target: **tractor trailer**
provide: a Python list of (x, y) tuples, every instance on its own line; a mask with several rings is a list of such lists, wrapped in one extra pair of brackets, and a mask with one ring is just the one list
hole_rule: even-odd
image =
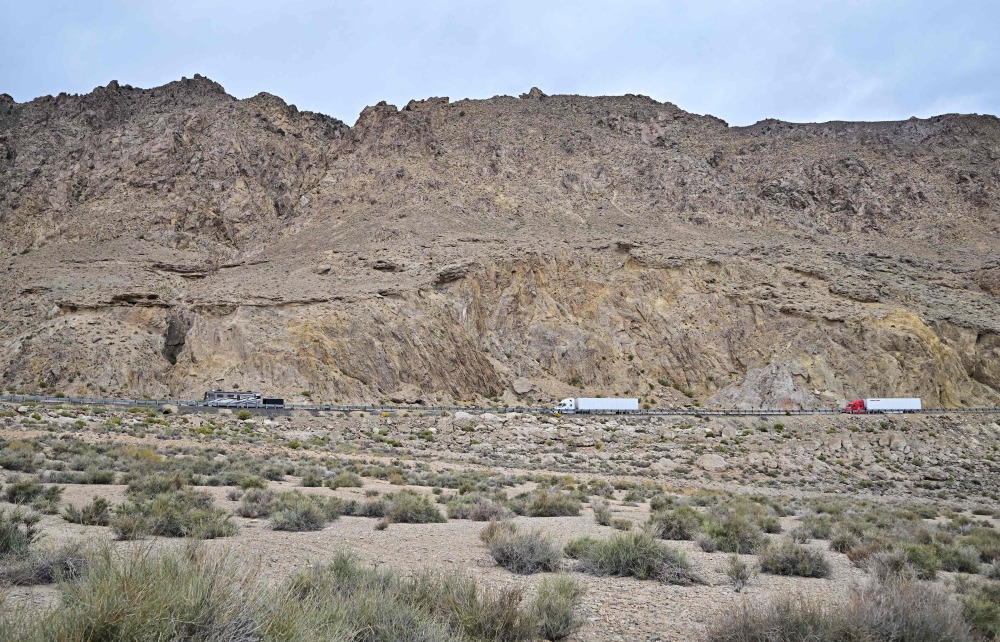
[(868, 398), (864, 399), (854, 400), (845, 407), (844, 412), (851, 414), (895, 414), (921, 411), (922, 407), (920, 398)]
[(639, 400), (635, 398), (570, 398), (561, 400), (554, 410), (562, 413), (623, 412), (635, 411), (639, 410)]

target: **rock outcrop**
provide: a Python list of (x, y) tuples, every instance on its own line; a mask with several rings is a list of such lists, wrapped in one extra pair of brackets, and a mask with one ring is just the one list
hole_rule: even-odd
[(511, 403), (542, 403), (569, 395), (633, 395), (653, 406), (689, 404), (827, 406), (858, 396), (922, 396), (928, 406), (1000, 405), (1000, 255), (1000, 124), (994, 116), (949, 115), (895, 123), (791, 124), (768, 120), (743, 129), (640, 96), (609, 97), (549, 96), (534, 88), (520, 98), (412, 101), (402, 109), (383, 103), (365, 109), (353, 127), (327, 116), (301, 111), (268, 93), (237, 101), (216, 83), (199, 76), (149, 90), (113, 83), (82, 96), (48, 96), (23, 104), (0, 98), (0, 322), (0, 383), (23, 392), (199, 397), (205, 389), (235, 385), (297, 400), (419, 399), (426, 403), (493, 397)]

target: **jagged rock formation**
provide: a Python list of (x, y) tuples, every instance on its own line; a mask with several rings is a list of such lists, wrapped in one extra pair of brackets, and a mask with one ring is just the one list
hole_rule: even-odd
[(1000, 123), (995, 117), (954, 115), (892, 123), (793, 124), (767, 120), (743, 129), (640, 96), (608, 97), (548, 96), (536, 89), (517, 98), (412, 101), (402, 109), (382, 103), (365, 109), (354, 126), (297, 109), (268, 94), (237, 101), (211, 80), (196, 77), (148, 90), (113, 83), (84, 96), (43, 97), (22, 105), (0, 95), (0, 310), (0, 381), (17, 390), (197, 397), (207, 388), (236, 384), (295, 399), (303, 390), (322, 400), (502, 398), (530, 402), (574, 394), (638, 394), (651, 404), (768, 402), (829, 405), (857, 396), (922, 396), (928, 405), (1000, 405)]

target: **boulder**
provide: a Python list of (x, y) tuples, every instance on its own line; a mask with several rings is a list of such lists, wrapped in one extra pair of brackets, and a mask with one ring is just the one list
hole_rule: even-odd
[(888, 478), (888, 474), (887, 470), (883, 467), (878, 465), (874, 465), (869, 467), (866, 472), (869, 477), (873, 479), (884, 480)]
[(936, 481), (947, 481), (950, 477), (948, 473), (939, 468), (933, 467), (923, 470), (923, 477), (925, 480)]
[(725, 469), (727, 466), (727, 462), (722, 456), (712, 453), (702, 455), (695, 460), (695, 465), (709, 472)]
[(534, 384), (529, 379), (523, 378), (518, 378), (513, 381), (512, 386), (515, 393), (519, 395), (529, 394), (534, 388)]

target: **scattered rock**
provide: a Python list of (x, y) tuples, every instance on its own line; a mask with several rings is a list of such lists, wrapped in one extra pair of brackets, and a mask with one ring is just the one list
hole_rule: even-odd
[(727, 465), (726, 459), (717, 454), (712, 453), (702, 455), (695, 460), (695, 465), (709, 472), (726, 469)]
[(519, 395), (529, 394), (534, 388), (534, 384), (529, 379), (523, 378), (518, 378), (513, 381), (512, 386), (515, 393)]

